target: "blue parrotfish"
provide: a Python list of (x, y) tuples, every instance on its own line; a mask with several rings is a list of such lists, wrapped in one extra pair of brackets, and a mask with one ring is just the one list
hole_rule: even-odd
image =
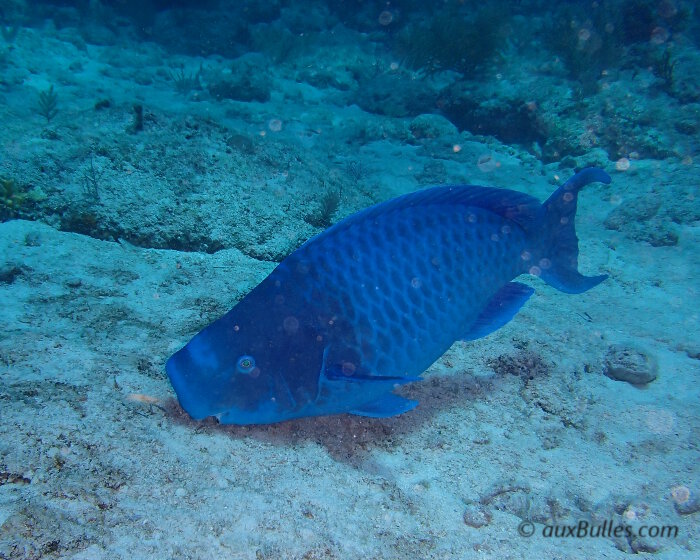
[(224, 316), (205, 327), (167, 361), (166, 370), (183, 409), (195, 420), (215, 415), (223, 424), (266, 424), (302, 417), (348, 413), (370, 417), (386, 417), (407, 412), (419, 403), (393, 393), (398, 386), (414, 381), (456, 341), (482, 338), (510, 321), (535, 290), (513, 279), (523, 274), (537, 275), (552, 287), (567, 293), (582, 293), (603, 281), (607, 275), (585, 276), (578, 272), (578, 239), (574, 228), (578, 190), (592, 182), (610, 183), (610, 176), (601, 169), (591, 167), (580, 170), (541, 204), (536, 198), (513, 190), (466, 185), (439, 186), (400, 196), (349, 216), (300, 246)]

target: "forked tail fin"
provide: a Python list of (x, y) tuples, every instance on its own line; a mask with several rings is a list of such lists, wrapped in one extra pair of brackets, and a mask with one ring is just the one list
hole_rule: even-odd
[(538, 232), (541, 244), (540, 261), (540, 275), (544, 281), (558, 290), (568, 293), (582, 293), (595, 286), (607, 278), (607, 275), (585, 276), (578, 273), (578, 240), (575, 230), (575, 218), (578, 192), (589, 183), (598, 182), (609, 184), (611, 180), (610, 176), (602, 169), (591, 167), (582, 170), (569, 179), (566, 183), (557, 189), (541, 207), (541, 217), (542, 229)]

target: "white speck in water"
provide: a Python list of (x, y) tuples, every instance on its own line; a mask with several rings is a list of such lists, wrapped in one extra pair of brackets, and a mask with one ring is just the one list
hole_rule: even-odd
[(621, 171), (625, 171), (629, 169), (631, 164), (630, 165), (630, 160), (627, 158), (623, 157), (618, 160), (617, 161), (615, 165), (616, 170)]
[(286, 333), (290, 335), (294, 334), (298, 331), (299, 327), (299, 322), (297, 318), (293, 316), (287, 316), (283, 321), (283, 327)]

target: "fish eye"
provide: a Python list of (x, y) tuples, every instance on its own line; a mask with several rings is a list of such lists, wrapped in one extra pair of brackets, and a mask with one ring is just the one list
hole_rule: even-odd
[(237, 362), (237, 370), (238, 372), (246, 375), (250, 374), (254, 371), (255, 367), (255, 361), (253, 357), (248, 355), (244, 355), (239, 358)]

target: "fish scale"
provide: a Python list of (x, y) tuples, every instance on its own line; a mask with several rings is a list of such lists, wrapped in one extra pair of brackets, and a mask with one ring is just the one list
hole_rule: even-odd
[[(524, 244), (524, 235), (506, 246), (500, 232), (507, 223), (506, 219), (475, 209), (438, 206), (418, 207), (411, 207), (382, 216), (370, 223), (364, 222), (349, 230), (345, 235), (329, 238), (313, 252), (329, 256), (324, 258), (335, 270), (334, 279), (345, 278), (342, 282), (325, 285), (322, 290), (338, 300), (349, 293), (353, 296), (343, 307), (343, 314), (351, 322), (361, 315), (373, 326), (373, 336), (371, 340), (345, 341), (356, 349), (368, 346), (382, 349), (369, 358), (359, 349), (362, 368), (381, 376), (406, 375), (415, 362), (416, 346), (435, 345), (426, 355), (431, 364), (433, 354), (442, 354), (455, 339), (455, 332), (466, 333), (470, 319), (468, 310), (474, 306), (474, 294), (478, 293), (488, 300), (494, 290), (482, 285), (467, 295), (461, 288), (469, 277), (475, 275), (474, 261), (467, 258), (452, 259), (451, 254), (460, 255), (465, 247), (484, 246), (482, 254), (496, 262), (503, 260), (506, 249), (519, 256)], [(364, 228), (371, 228), (375, 244), (366, 247), (360, 241), (365, 235)], [(405, 247), (392, 252), (398, 238)], [(301, 259), (311, 259), (307, 252), (299, 255)], [(405, 352), (396, 352), (393, 346), (401, 346)], [(402, 315), (396, 312), (395, 307), (404, 308)], [(505, 274), (500, 268), (494, 273), (501, 276)]]
[(217, 416), (221, 422), (243, 424), (276, 422), (292, 418), (348, 412), (377, 418), (406, 412), (418, 404), (394, 394), (396, 386), (414, 381), (458, 339), (469, 340), (485, 336), (509, 322), (534, 291), (513, 279), (523, 273), (537, 274), (550, 285), (568, 293), (580, 293), (600, 283), (606, 276), (584, 277), (577, 270), (578, 244), (574, 224), (578, 191), (591, 181), (609, 182), (609, 177), (601, 169), (591, 168), (581, 171), (554, 192), (544, 204), (527, 195), (515, 191), (474, 186), (443, 186), (405, 195), (352, 215), (302, 245), (224, 316), (204, 329), (167, 361), (166, 370), (184, 409), (194, 418)]

